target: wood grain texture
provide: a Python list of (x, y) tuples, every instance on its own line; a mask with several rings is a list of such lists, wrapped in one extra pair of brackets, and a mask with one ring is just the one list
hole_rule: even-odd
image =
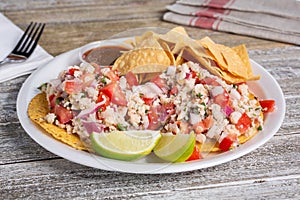
[[(208, 35), (215, 41), (230, 46), (234, 46), (242, 43), (246, 44), (251, 58), (263, 66), (279, 83), (284, 93), (287, 106), (285, 119), (280, 129), (272, 139), (256, 150), (240, 158), (227, 163), (205, 169), (182, 173), (150, 175), (139, 175), (104, 171), (76, 164), (61, 158), (45, 150), (29, 137), (19, 123), (16, 111), (16, 101), (19, 89), (28, 76), (20, 77), (0, 84), (0, 199), (127, 199), (256, 199), (300, 199), (300, 111), (300, 47), (272, 41), (244, 36), (201, 29), (185, 27), (192, 38), (200, 38)], [(0, 11), (16, 24), (24, 29), (30, 21), (39, 21), (48, 23), (40, 43), (49, 53), (55, 56), (90, 42), (108, 38), (115, 34), (132, 28), (143, 27), (156, 27), (173, 28), (175, 24), (167, 23), (160, 20), (166, 6), (174, 0), (161, 1), (115, 0), (104, 1), (92, 0), (1, 0), (0, 5)]]

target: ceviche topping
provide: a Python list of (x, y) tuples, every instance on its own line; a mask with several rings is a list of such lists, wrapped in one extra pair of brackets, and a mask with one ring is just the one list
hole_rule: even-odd
[(196, 135), (196, 141), (203, 144), (208, 137), (216, 140), (221, 150), (227, 150), (239, 144), (238, 137), (242, 135), (250, 136), (263, 128), (263, 119), (262, 110), (269, 111), (266, 101), (258, 101), (249, 90), (247, 83), (233, 84), (228, 84), (221, 79), (211, 74), (194, 62), (188, 62), (178, 66), (170, 66), (163, 72), (155, 76), (148, 82), (139, 84), (137, 78), (133, 73), (129, 73), (124, 76), (119, 76), (117, 71), (109, 67), (101, 68), (100, 66), (83, 63), (79, 66), (71, 66), (60, 74), (58, 78), (51, 81), (41, 88), (46, 92), (51, 112), (44, 117), (46, 121), (67, 129), (69, 133), (77, 133), (85, 144), (91, 149), (90, 134), (94, 132), (103, 132), (141, 130), (160, 130), (162, 134), (188, 134), (193, 131)]

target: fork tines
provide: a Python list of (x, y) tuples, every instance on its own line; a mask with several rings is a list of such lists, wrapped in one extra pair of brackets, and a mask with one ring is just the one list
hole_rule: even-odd
[(45, 25), (44, 23), (39, 23), (31, 22), (29, 26), (26, 29), (20, 40), (18, 42), (16, 46), (12, 52), (14, 54), (22, 55), (26, 57), (29, 57), (32, 53), (37, 45), (41, 35), (44, 29)]

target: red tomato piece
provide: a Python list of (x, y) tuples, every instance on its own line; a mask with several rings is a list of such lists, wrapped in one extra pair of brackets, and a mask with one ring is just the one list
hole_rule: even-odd
[(110, 80), (114, 82), (119, 80), (119, 76), (116, 70), (111, 70), (109, 71), (105, 74)]
[(179, 128), (180, 132), (180, 133), (185, 134), (191, 133), (190, 132), (189, 123), (187, 122), (181, 121), (177, 121), (176, 123)]
[[(224, 91), (220, 93), (215, 96), (213, 96), (213, 102), (221, 106), (221, 108), (225, 108), (229, 103), (229, 96), (227, 91), (223, 88), (219, 89), (222, 91), (222, 90)], [(217, 87), (220, 88), (220, 86), (216, 86), (217, 89)], [(218, 85), (219, 83), (215, 81)], [(212, 79), (211, 77), (210, 79)]]
[(97, 103), (101, 102), (105, 100), (105, 103), (102, 105), (101, 105), (100, 109), (101, 107), (102, 111), (105, 111), (107, 106), (110, 104), (110, 98), (105, 94), (101, 91), (100, 90), (97, 101), (95, 102)]
[(194, 77), (195, 80), (195, 84), (197, 84), (201, 83), (201, 81), (199, 77), (197, 72), (193, 71), (190, 72), (193, 79)]
[(77, 82), (73, 80), (69, 80), (71, 81), (65, 81), (65, 85), (64, 90), (69, 94), (76, 94), (80, 92), (81, 92), (82, 88), (82, 84), (81, 82)]
[(72, 120), (73, 119), (73, 115), (71, 111), (64, 107), (59, 105), (56, 105), (54, 108), (54, 113), (57, 117), (58, 121), (63, 124), (65, 124)]
[(228, 151), (232, 145), (233, 144), (233, 140), (228, 136), (224, 138), (219, 145), (219, 149), (223, 151)]
[(229, 97), (228, 93), (224, 90), (225, 91), (221, 94), (216, 95), (218, 96), (213, 97), (214, 104), (215, 103), (217, 104), (220, 105), (221, 108), (224, 108), (228, 105), (229, 101)]
[(175, 109), (175, 104), (172, 102), (168, 102), (170, 103), (164, 103), (162, 104), (162, 108), (164, 108), (166, 110), (171, 111), (169, 110), (174, 110), (175, 112), (174, 107)]
[(151, 107), (147, 114), (148, 116), (149, 124), (147, 128), (147, 129), (152, 130), (157, 130), (160, 126), (159, 120), (158, 117), (157, 110), (153, 107)]
[(236, 127), (243, 135), (247, 129), (251, 126), (251, 120), (249, 116), (245, 113), (244, 112), (238, 121), (236, 125)]
[(199, 148), (195, 145), (194, 148), (193, 153), (191, 155), (186, 161), (190, 161), (197, 160), (202, 158), (200, 152)]
[(127, 82), (131, 89), (132, 86), (136, 86), (138, 85), (138, 81), (136, 75), (134, 73), (130, 72), (128, 72), (125, 76)]
[(108, 84), (107, 85), (100, 89), (99, 93), (102, 92), (107, 96), (109, 97), (112, 103), (122, 106), (126, 106), (127, 104), (127, 102), (126, 97), (124, 93), (121, 89), (118, 82), (112, 82)]
[(193, 128), (196, 134), (199, 134), (203, 132), (208, 130), (213, 124), (213, 118), (211, 115), (201, 121), (193, 125)]
[(49, 96), (50, 107), (51, 109), (55, 107), (56, 103), (55, 104), (56, 98), (57, 97), (53, 94)]
[(260, 104), (263, 109), (263, 111), (264, 113), (273, 112), (275, 108), (275, 100), (260, 100), (259, 102)]
[(205, 78), (200, 80), (201, 85), (202, 84), (205, 84), (215, 86), (220, 86), (220, 84), (213, 78), (207, 77)]
[(151, 106), (154, 100), (154, 98), (152, 98), (142, 97), (142, 99), (145, 103), (147, 105)]
[(74, 76), (75, 71), (79, 71), (79, 69), (77, 68), (72, 67), (71, 69), (70, 67), (68, 71), (70, 75)]
[(192, 76), (192, 78), (194, 78), (198, 77), (197, 72), (193, 71), (190, 72)]
[(157, 107), (157, 112), (159, 115), (159, 119), (161, 122), (165, 122), (169, 119), (172, 114), (175, 114), (175, 104), (172, 102), (168, 102), (170, 103), (164, 103), (160, 106)]
[(178, 94), (178, 89), (175, 85), (170, 91), (170, 95), (174, 95)]
[(101, 112), (105, 111), (107, 106), (110, 104), (110, 98), (102, 92), (100, 90), (96, 103), (103, 102), (105, 100), (104, 104), (100, 106), (96, 114), (96, 116), (98, 120), (102, 120), (104, 118), (101, 116)]
[(155, 83), (159, 88), (165, 92), (167, 92), (169, 90), (169, 86), (167, 85), (166, 80), (162, 78), (158, 75), (151, 79), (151, 82)]
[(95, 75), (90, 73), (86, 73), (84, 74), (79, 78), (82, 80), (83, 84), (82, 88), (84, 88), (91, 85), (92, 83), (95, 79)]

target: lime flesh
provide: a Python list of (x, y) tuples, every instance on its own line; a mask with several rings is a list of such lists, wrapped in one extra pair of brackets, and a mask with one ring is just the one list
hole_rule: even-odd
[(91, 140), (92, 146), (95, 152), (105, 157), (115, 159), (128, 161), (138, 159), (143, 157), (149, 154), (153, 149), (159, 141), (161, 137), (160, 131), (151, 131), (145, 130), (147, 131), (115, 131), (108, 133), (97, 133), (93, 132), (91, 135)]
[(162, 135), (162, 138), (154, 149), (154, 154), (160, 158), (166, 161), (173, 162), (182, 162), (186, 160), (190, 157), (193, 152), (195, 144), (195, 134), (192, 132), (189, 134), (166, 135)]

